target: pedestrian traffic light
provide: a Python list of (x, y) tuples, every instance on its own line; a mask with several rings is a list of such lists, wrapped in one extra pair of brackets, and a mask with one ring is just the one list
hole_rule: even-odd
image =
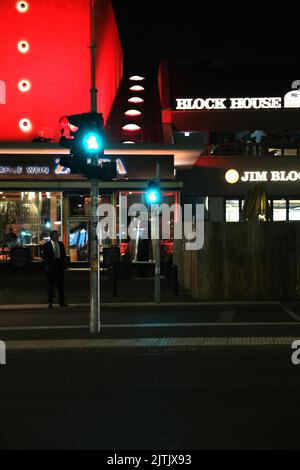
[(65, 167), (70, 168), (71, 173), (78, 173), (89, 178), (100, 179), (101, 173), (101, 168), (96, 165), (91, 164), (91, 159), (102, 156), (104, 152), (104, 140), (103, 119), (100, 113), (87, 113), (65, 116), (60, 119), (61, 135), (59, 143), (62, 146), (70, 149), (70, 154), (62, 156), (60, 160), (60, 165)]
[(87, 153), (96, 152), (102, 151), (103, 147), (103, 143), (101, 140), (100, 136), (96, 133), (91, 133), (83, 137), (83, 144), (84, 148)]
[(150, 180), (148, 183), (148, 187), (145, 196), (146, 202), (151, 205), (152, 204), (159, 204), (161, 199), (161, 192), (159, 182), (156, 180)]
[(102, 114), (92, 112), (90, 113), (86, 113), (64, 116), (60, 119), (60, 123), (62, 136), (59, 142), (61, 146), (71, 149), (74, 155), (78, 153), (85, 153), (87, 157), (95, 152), (100, 153), (104, 151), (104, 140), (103, 119)]

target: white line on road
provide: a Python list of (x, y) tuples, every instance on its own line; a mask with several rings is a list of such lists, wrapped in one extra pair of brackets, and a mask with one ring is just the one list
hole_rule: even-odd
[[(196, 322), (194, 323), (142, 323), (102, 324), (100, 328), (163, 328), (196, 327), (244, 327), (255, 326), (253, 327), (262, 326), (299, 326), (299, 322), (262, 322), (216, 323), (206, 323)], [(6, 332), (13, 331), (55, 330), (89, 329), (89, 325), (52, 325), (50, 326), (29, 326), (7, 327), (0, 327), (0, 331)]]
[(300, 316), (299, 316), (288, 307), (285, 305), (281, 304), (282, 309), (290, 316), (294, 319), (298, 321), (299, 323), (300, 321)]

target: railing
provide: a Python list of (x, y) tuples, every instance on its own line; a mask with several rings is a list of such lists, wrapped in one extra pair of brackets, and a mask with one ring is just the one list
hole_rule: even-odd
[(300, 147), (281, 147), (274, 145), (274, 146), (262, 144), (247, 144), (237, 143), (208, 144), (203, 147), (202, 155), (205, 156), (276, 156), (300, 156)]

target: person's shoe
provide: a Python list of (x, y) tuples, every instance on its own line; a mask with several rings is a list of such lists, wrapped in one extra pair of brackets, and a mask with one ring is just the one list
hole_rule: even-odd
[(65, 303), (61, 304), (60, 303), (60, 307), (67, 307), (69, 306)]
[(48, 305), (48, 308), (52, 308), (53, 306), (52, 302), (51, 304), (50, 302)]

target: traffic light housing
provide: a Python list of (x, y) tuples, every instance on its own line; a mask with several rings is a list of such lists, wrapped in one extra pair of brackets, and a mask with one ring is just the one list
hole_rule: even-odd
[(147, 190), (145, 194), (145, 198), (146, 202), (150, 205), (155, 204), (159, 204), (161, 200), (161, 191), (159, 182), (156, 180), (149, 180)]
[(77, 155), (80, 154), (85, 154), (87, 157), (96, 153), (103, 153), (104, 149), (104, 140), (103, 119), (102, 114), (92, 112), (90, 113), (86, 113), (64, 116), (60, 119), (61, 131), (62, 135), (59, 142), (61, 146), (71, 149), (71, 154)]
[(60, 139), (59, 144), (64, 147), (70, 149), (70, 154), (62, 156), (60, 160), (60, 165), (65, 167), (70, 168), (71, 173), (75, 173), (80, 174), (90, 179), (109, 180), (116, 178), (116, 162), (103, 162), (101, 166), (91, 165), (91, 160), (96, 157), (99, 159), (104, 153), (104, 140), (103, 119), (102, 114), (90, 112), (92, 113), (87, 113), (65, 116), (60, 119), (61, 131), (62, 135)]

